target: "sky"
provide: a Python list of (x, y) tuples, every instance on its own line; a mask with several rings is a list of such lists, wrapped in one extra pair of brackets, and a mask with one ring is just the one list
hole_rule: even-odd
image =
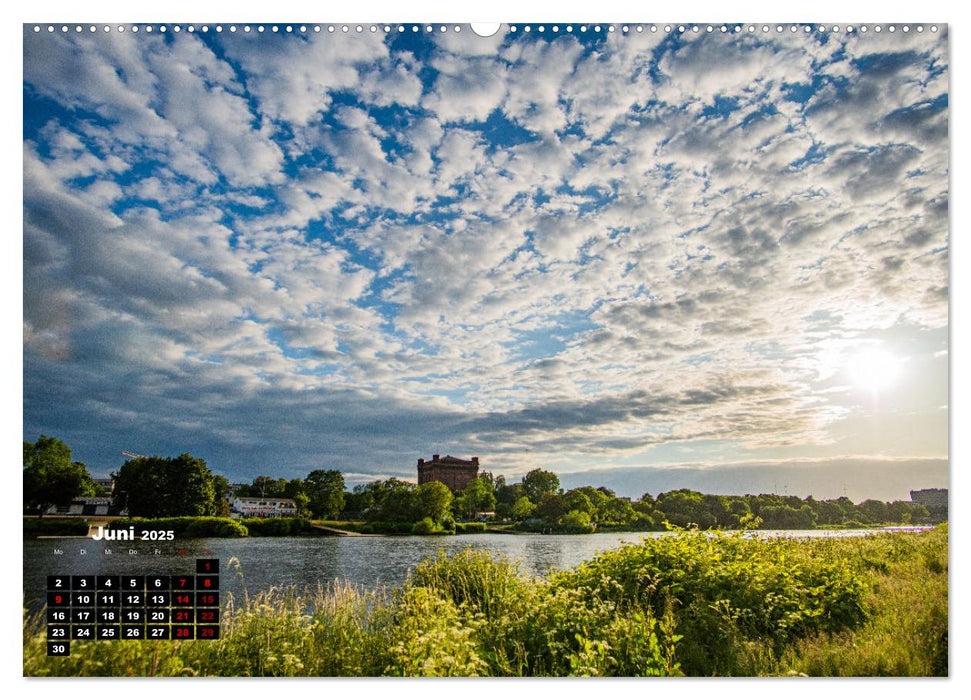
[(559, 25), (508, 26), (489, 39), (463, 31), (366, 25), (276, 32), (210, 31), (97, 32), (23, 29), (23, 439), (56, 434), (99, 476), (119, 468), (123, 451), (174, 456), (188, 450), (234, 481), (265, 474), (293, 479), (317, 468), (340, 468), (350, 484), (392, 476), (414, 480), (416, 459), (436, 453), (479, 457), (483, 468), (513, 480), (537, 466), (556, 471), (565, 484), (605, 484), (628, 496), (686, 486), (709, 492), (763, 492), (906, 499), (909, 489), (948, 484), (948, 52), (946, 28), (861, 34), (745, 25), (656, 32)]

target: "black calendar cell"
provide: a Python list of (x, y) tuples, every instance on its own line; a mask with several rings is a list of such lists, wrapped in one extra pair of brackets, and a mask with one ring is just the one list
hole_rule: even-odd
[(146, 625), (145, 638), (148, 639), (170, 639), (170, 627), (167, 625)]
[(73, 625), (71, 631), (71, 638), (77, 640), (87, 640), (94, 639), (94, 633), (95, 627), (92, 625)]
[(70, 620), (70, 611), (66, 609), (47, 609), (47, 622), (50, 624), (67, 624)]
[(196, 590), (217, 590), (219, 587), (219, 577), (215, 575), (211, 576), (196, 576)]
[(52, 591), (47, 593), (47, 605), (49, 608), (58, 607), (68, 607), (70, 604), (70, 596), (68, 592)]
[(169, 609), (150, 609), (146, 611), (145, 618), (147, 623), (152, 624), (165, 624), (169, 622)]
[(194, 615), (195, 611), (192, 609), (172, 609), (171, 614), (171, 620), (173, 624), (188, 624), (194, 622)]
[(170, 586), (170, 577), (161, 575), (152, 575), (146, 577), (146, 587), (148, 591), (168, 591)]
[(71, 609), (71, 621), (76, 624), (93, 624), (96, 620), (96, 614), (95, 609), (91, 608), (87, 609)]
[(146, 605), (149, 607), (168, 607), (171, 602), (171, 594), (168, 592), (149, 592), (146, 596)]
[(96, 588), (96, 576), (72, 576), (72, 588), (76, 591), (94, 591)]
[(201, 574), (218, 574), (219, 566), (219, 559), (196, 559), (196, 573)]
[(192, 592), (185, 592), (177, 593), (179, 592), (173, 594), (173, 601), (172, 605), (177, 606), (192, 606), (194, 600)]
[(120, 589), (120, 576), (97, 576), (97, 589), (100, 591), (116, 591)]
[(58, 642), (47, 642), (47, 656), (70, 656), (70, 645), (68, 641)]
[(116, 592), (99, 591), (96, 595), (96, 603), (98, 607), (118, 607), (120, 599), (120, 594)]
[(65, 640), (70, 638), (70, 625), (64, 624), (51, 624), (47, 626), (47, 636), (48, 640)]
[(143, 591), (145, 587), (145, 576), (121, 576), (121, 589), (124, 591)]
[(99, 640), (116, 640), (120, 639), (120, 626), (116, 624), (104, 624), (96, 626), (96, 638)]
[(69, 590), (70, 588), (71, 577), (66, 575), (47, 576), (47, 586), (48, 590)]
[(96, 595), (94, 592), (82, 591), (76, 591), (71, 593), (71, 605), (75, 607), (93, 607), (95, 604)]
[(121, 594), (121, 603), (123, 607), (141, 607), (145, 605), (146, 598), (144, 593), (138, 592), (126, 591)]
[(219, 606), (219, 594), (214, 592), (200, 592), (196, 594), (196, 607), (202, 607)]
[(217, 624), (219, 621), (219, 608), (214, 608), (212, 609), (205, 609), (197, 610), (196, 617), (197, 624)]
[(109, 608), (107, 609), (98, 609), (96, 614), (97, 622), (100, 624), (117, 624), (120, 620), (120, 611), (114, 608)]
[(196, 630), (196, 639), (203, 640), (203, 639), (214, 640), (219, 638), (219, 625), (197, 625)]
[(194, 576), (171, 576), (171, 589), (174, 591), (193, 590), (194, 586)]
[(173, 625), (171, 631), (171, 639), (194, 639), (195, 637), (194, 632), (195, 630), (193, 625)]
[(144, 627), (137, 625), (123, 625), (121, 628), (121, 639), (145, 639), (145, 632)]
[(141, 624), (145, 622), (146, 616), (144, 609), (131, 609), (129, 610), (123, 609), (121, 613), (121, 620), (123, 624)]

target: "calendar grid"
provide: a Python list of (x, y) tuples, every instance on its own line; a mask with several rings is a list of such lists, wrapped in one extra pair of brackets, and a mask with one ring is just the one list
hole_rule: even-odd
[(219, 559), (197, 559), (194, 572), (171, 575), (49, 575), (47, 581), (47, 639), (49, 656), (69, 656), (72, 641), (162, 640), (213, 640), (219, 638), (220, 622)]

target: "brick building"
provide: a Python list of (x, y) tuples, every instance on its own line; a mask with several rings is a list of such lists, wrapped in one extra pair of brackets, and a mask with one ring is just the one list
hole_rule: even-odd
[(435, 453), (430, 461), (419, 459), (417, 465), (419, 485), (432, 481), (440, 481), (454, 491), (462, 490), (474, 479), (478, 476), (479, 462), (478, 457), (474, 457), (470, 460), (464, 460), (447, 455), (443, 457)]

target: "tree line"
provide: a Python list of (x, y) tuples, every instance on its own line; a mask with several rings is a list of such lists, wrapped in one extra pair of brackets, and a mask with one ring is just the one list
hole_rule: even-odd
[[(848, 527), (894, 523), (922, 524), (946, 519), (946, 513), (931, 513), (925, 506), (908, 501), (883, 502), (871, 498), (856, 504), (846, 497), (825, 500), (768, 494), (737, 496), (704, 494), (686, 488), (633, 499), (619, 497), (609, 488), (585, 486), (564, 491), (555, 472), (535, 468), (515, 483), (484, 471), (465, 488), (454, 493), (438, 480), (419, 485), (393, 478), (347, 488), (340, 470), (316, 469), (303, 478), (285, 479), (262, 475), (232, 491), (235, 496), (293, 499), (300, 517), (328, 520), (338, 519), (364, 521), (394, 531), (453, 532), (457, 523), (485, 519), (521, 530), (547, 532), (591, 532), (595, 530), (664, 530), (670, 525), (683, 528), (718, 529), (810, 529), (818, 527)], [(229, 516), (230, 485), (226, 477), (212, 473), (204, 461), (186, 453), (175, 457), (141, 457), (128, 459), (113, 476), (112, 502), (133, 517)], [(71, 450), (59, 439), (42, 435), (35, 443), (24, 442), (24, 511), (42, 513), (53, 505), (66, 506), (76, 497), (108, 495), (91, 477), (83, 463), (71, 461)]]

